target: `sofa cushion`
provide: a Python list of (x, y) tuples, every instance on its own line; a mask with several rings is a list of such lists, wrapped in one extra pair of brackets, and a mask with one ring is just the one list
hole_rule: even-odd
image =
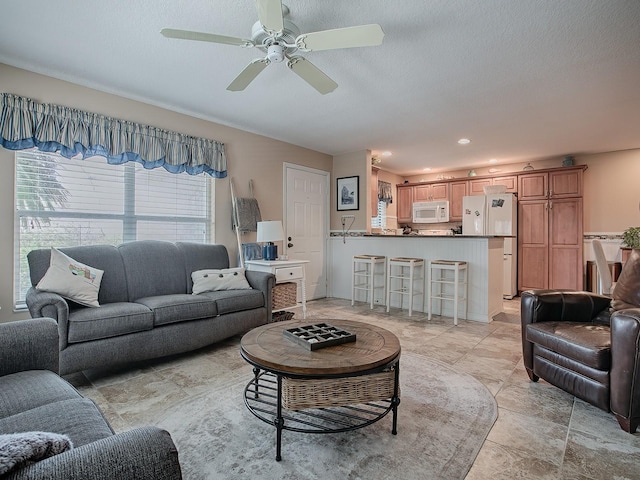
[(51, 248), (50, 265), (48, 270), (36, 286), (38, 290), (56, 293), (79, 304), (91, 307), (99, 307), (98, 297), (101, 281), (104, 271), (82, 263), (66, 255), (55, 248)]
[(28, 370), (7, 375), (0, 377), (0, 418), (3, 418), (50, 403), (68, 399), (81, 398), (79, 392), (71, 385), (49, 370)]
[(204, 292), (197, 297), (206, 297), (215, 301), (218, 313), (220, 315), (263, 307), (265, 305), (263, 292), (257, 290), (224, 290), (226, 291)]
[(176, 294), (174, 295), (167, 295), (142, 298), (137, 301), (148, 308), (153, 312), (155, 326), (185, 321), (209, 318), (217, 316), (217, 306), (214, 300), (188, 294)]
[(609, 370), (611, 366), (611, 338), (609, 326), (588, 323), (570, 322), (541, 322), (532, 324), (526, 325), (526, 336), (527, 340), (598, 370)]
[[(97, 300), (101, 304), (128, 301), (127, 285), (122, 258), (117, 248), (109, 245), (90, 245), (58, 249), (64, 254), (82, 263), (104, 271)], [(37, 285), (44, 275), (49, 267), (50, 261), (50, 249), (32, 250), (27, 256), (32, 286)]]
[(68, 342), (74, 343), (107, 338), (142, 331), (153, 329), (153, 312), (145, 306), (138, 303), (119, 302), (103, 305), (99, 308), (93, 309), (88, 308), (70, 311), (69, 315)]
[(191, 273), (198, 270), (207, 269), (222, 269), (229, 268), (229, 259), (227, 250), (225, 246), (218, 244), (214, 245), (208, 244), (201, 244), (185, 242), (177, 242), (176, 246), (182, 255), (185, 267), (185, 274), (188, 282), (187, 293), (192, 293), (192, 284)]
[(188, 282), (182, 255), (175, 244), (168, 242), (149, 240), (126, 243), (118, 246), (124, 265), (129, 296), (129, 300), (134, 302), (141, 298), (183, 293), (187, 293), (187, 286)]
[(640, 249), (633, 249), (629, 257), (625, 263), (621, 273), (616, 283), (612, 296), (611, 306), (614, 311), (623, 309), (640, 307)]
[(243, 290), (252, 288), (247, 281), (244, 268), (231, 268), (227, 269), (208, 269), (195, 271), (191, 275), (193, 282), (192, 290), (194, 295), (209, 291), (230, 290), (238, 289)]
[(74, 446), (78, 447), (115, 434), (100, 411), (91, 400), (84, 398), (78, 398), (54, 402), (7, 417), (0, 419), (0, 434), (15, 433), (31, 431), (46, 431), (68, 435)]

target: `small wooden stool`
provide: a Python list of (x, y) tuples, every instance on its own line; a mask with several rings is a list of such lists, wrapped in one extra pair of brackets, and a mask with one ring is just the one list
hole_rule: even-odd
[[(413, 309), (413, 297), (422, 295), (424, 302), (424, 260), (420, 258), (398, 257), (389, 259), (387, 267), (387, 282), (386, 311), (389, 312), (391, 296), (392, 293), (401, 295), (400, 309), (405, 295), (409, 296), (409, 305), (408, 312), (411, 317)], [(393, 288), (393, 280), (399, 281), (399, 286)], [(408, 282), (408, 287), (405, 283)]]
[[(354, 255), (352, 265), (352, 307), (355, 301), (356, 290), (361, 290), (367, 292), (369, 296), (370, 308), (373, 309), (374, 303), (375, 289), (383, 288), (383, 293), (382, 298), (385, 299), (386, 282), (385, 284), (386, 274), (386, 256), (370, 255)], [(381, 277), (382, 281), (376, 283), (376, 277)]]
[[(453, 301), (453, 311), (454, 325), (458, 325), (458, 318), (459, 302), (464, 302), (464, 316), (465, 320), (467, 316), (468, 270), (468, 263), (464, 261), (433, 260), (428, 262), (427, 287), (427, 305), (428, 319), (431, 320), (433, 300), (440, 300), (440, 316), (442, 313), (442, 301)], [(432, 290), (434, 285), (438, 285), (438, 291), (435, 295)], [(453, 277), (446, 275), (447, 271), (453, 271)], [(433, 272), (437, 273), (437, 277), (433, 279)], [(447, 288), (447, 285), (453, 286), (453, 292), (451, 292), (451, 287)]]

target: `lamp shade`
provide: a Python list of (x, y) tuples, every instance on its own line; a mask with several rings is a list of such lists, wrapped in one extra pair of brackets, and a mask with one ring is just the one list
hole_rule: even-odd
[(256, 242), (271, 242), (280, 241), (284, 240), (283, 226), (281, 221), (266, 221), (262, 222), (257, 222), (257, 233)]

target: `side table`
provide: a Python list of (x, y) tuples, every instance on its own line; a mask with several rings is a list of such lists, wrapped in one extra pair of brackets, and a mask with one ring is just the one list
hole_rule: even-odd
[(288, 308), (295, 307), (302, 307), (302, 319), (306, 318), (306, 294), (305, 271), (305, 264), (310, 262), (307, 260), (276, 260), (272, 261), (262, 260), (247, 260), (245, 263), (247, 270), (260, 271), (274, 274), (276, 278), (276, 284), (280, 283), (293, 282), (297, 284), (298, 299), (295, 305), (287, 306)]

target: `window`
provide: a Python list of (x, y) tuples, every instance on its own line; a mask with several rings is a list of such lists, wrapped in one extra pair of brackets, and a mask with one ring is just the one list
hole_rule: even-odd
[(387, 203), (384, 201), (378, 201), (377, 206), (377, 217), (372, 217), (371, 222), (371, 226), (375, 228), (381, 228), (385, 229), (387, 226)]
[(210, 242), (213, 225), (210, 207), (214, 182), (205, 175), (172, 174), (161, 168), (147, 170), (135, 161), (120, 165), (108, 165), (103, 157), (95, 157), (84, 160), (77, 158), (68, 159), (56, 154), (42, 152), (34, 149), (16, 152), (16, 195), (14, 300), (16, 307), (23, 307), (26, 292), (31, 285), (26, 254), (33, 249), (93, 244), (118, 244), (134, 240), (151, 239), (170, 241)]

